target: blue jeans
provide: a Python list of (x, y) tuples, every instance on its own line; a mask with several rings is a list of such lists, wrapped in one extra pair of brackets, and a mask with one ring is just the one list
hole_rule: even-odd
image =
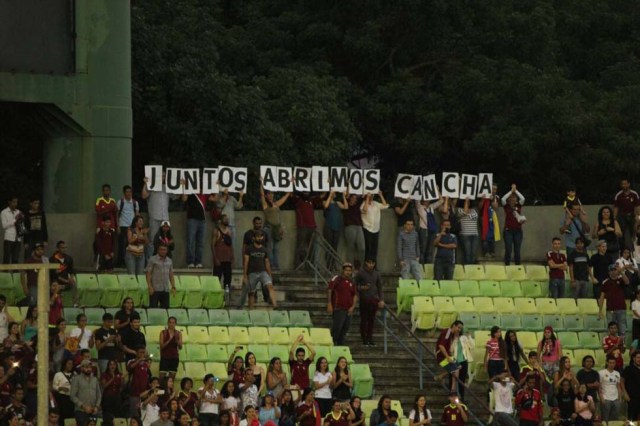
[(434, 263), (434, 280), (449, 280), (453, 279), (453, 275), (455, 267), (454, 262), (450, 259), (445, 259), (436, 257)]
[(607, 310), (606, 314), (607, 322), (615, 321), (618, 325), (618, 336), (625, 336), (626, 328), (626, 310), (619, 310), (611, 311)]
[(278, 253), (280, 241), (274, 240), (271, 226), (266, 223), (263, 229), (268, 238), (267, 239), (267, 251), (269, 258), (270, 263), (272, 270), (279, 269), (279, 262)]
[(564, 279), (549, 279), (549, 297), (555, 299), (564, 297), (564, 293), (565, 283)]
[(203, 248), (204, 242), (205, 220), (193, 219), (187, 219), (187, 264), (202, 264)]
[(512, 252), (513, 250), (514, 263), (519, 266), (521, 262), (520, 251), (521, 247), (523, 238), (523, 234), (522, 229), (505, 229), (504, 232), (505, 254), (504, 261), (506, 265), (510, 265)]
[(144, 275), (145, 260), (145, 256), (135, 256), (130, 252), (126, 252), (124, 259), (125, 259), (125, 263), (128, 274), (135, 275)]
[(404, 279), (408, 279), (412, 278), (418, 281), (422, 278), (422, 269), (421, 265), (418, 260), (414, 259), (403, 259), (404, 265), (401, 270), (401, 277)]
[(478, 235), (461, 235), (460, 237), (463, 247), (464, 257), (463, 262), (466, 266), (466, 264), (475, 264), (475, 255), (477, 250), (478, 240)]
[(495, 241), (493, 240), (483, 240), (482, 243), (482, 252), (484, 256), (485, 256), (489, 254), (493, 255), (495, 252)]

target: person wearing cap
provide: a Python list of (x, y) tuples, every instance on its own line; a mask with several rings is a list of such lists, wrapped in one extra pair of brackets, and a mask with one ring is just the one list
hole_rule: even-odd
[(586, 213), (582, 209), (580, 204), (576, 203), (570, 203), (565, 208), (565, 215), (561, 222), (559, 231), (561, 235), (564, 235), (567, 255), (570, 255), (575, 249), (575, 242), (578, 237), (589, 234), (590, 230)]
[[(28, 300), (29, 306), (37, 306), (38, 280), (38, 270), (32, 269), (21, 271), (20, 277), (23, 291)], [(45, 264), (50, 262), (44, 254), (44, 245), (40, 242), (34, 242), (33, 247), (32, 256), (24, 263), (33, 264)], [(49, 283), (47, 282), (47, 288), (49, 287)]]
[(514, 390), (518, 387), (514, 379), (507, 370), (491, 379), (490, 388), (493, 392), (495, 404), (493, 421), (495, 426), (517, 426), (518, 424), (514, 417), (513, 396)]
[(330, 281), (328, 285), (328, 299), (327, 310), (332, 316), (332, 321), (331, 334), (333, 339), (334, 345), (343, 345), (345, 337), (348, 331), (353, 313), (358, 299), (355, 285), (352, 280), (352, 276), (353, 268), (352, 264), (347, 262), (342, 265), (342, 274), (334, 276)]
[(158, 248), (161, 244), (166, 245), (168, 249), (167, 256), (172, 259), (172, 253), (175, 247), (175, 241), (171, 231), (171, 225), (170, 221), (162, 221), (160, 228), (156, 234), (153, 238), (154, 250), (154, 254), (157, 254)]
[(92, 373), (92, 365), (91, 361), (85, 359), (80, 364), (81, 374), (74, 376), (71, 381), (71, 386), (70, 397), (75, 406), (75, 418), (78, 426), (85, 426), (90, 418), (94, 416), (101, 411), (101, 403), (102, 393), (98, 379)]
[(468, 410), (465, 404), (461, 403), (458, 393), (454, 391), (449, 393), (449, 403), (443, 409), (441, 420), (441, 424), (447, 426), (464, 426), (468, 419)]
[(523, 388), (516, 393), (515, 404), (518, 410), (519, 422), (520, 426), (541, 426), (544, 424), (543, 407), (541, 393), (535, 387), (536, 378), (533, 374), (528, 374), (525, 379)]
[(604, 302), (606, 299), (606, 310), (607, 322), (615, 321), (618, 325), (618, 331), (621, 336), (625, 336), (626, 326), (626, 308), (625, 292), (626, 288), (629, 284), (629, 279), (615, 264), (609, 265), (609, 277), (602, 284), (601, 293), (598, 300), (599, 308), (598, 318), (603, 319)]
[(383, 309), (385, 305), (383, 294), (382, 285), (381, 274), (376, 268), (376, 262), (372, 259), (366, 259), (363, 268), (359, 270), (355, 277), (355, 281), (359, 293), (358, 298), (360, 302), (360, 333), (364, 345), (369, 346), (376, 346), (372, 339), (376, 313), (379, 309)]
[(269, 298), (274, 309), (277, 309), (277, 304), (275, 291), (273, 284), (271, 267), (267, 250), (264, 246), (264, 233), (261, 229), (254, 232), (252, 245), (247, 247), (243, 257), (243, 289), (241, 299), (239, 305), (239, 310), (243, 307), (248, 294), (249, 300), (249, 309), (253, 308), (256, 300), (256, 292), (258, 283), (267, 287)]
[(613, 263), (615, 259), (611, 259), (607, 251), (608, 246), (606, 240), (599, 240), (596, 245), (597, 252), (591, 256), (590, 263), (592, 268), (593, 296), (596, 300), (599, 299), (601, 292), (601, 285), (609, 276), (609, 265)]
[(172, 260), (167, 256), (168, 252), (168, 247), (163, 244), (159, 245), (157, 254), (151, 257), (148, 262), (146, 269), (146, 280), (149, 292), (149, 307), (154, 308), (159, 307), (163, 309), (168, 309), (170, 304), (170, 290), (174, 295), (176, 291)]

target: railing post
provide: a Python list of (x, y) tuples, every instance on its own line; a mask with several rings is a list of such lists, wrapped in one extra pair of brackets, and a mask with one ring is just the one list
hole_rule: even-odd
[(49, 400), (49, 371), (48, 366), (49, 352), (48, 337), (49, 305), (49, 288), (48, 275), (50, 270), (43, 268), (38, 269), (37, 294), (37, 313), (38, 311), (37, 326), (38, 332), (37, 347), (39, 363), (37, 374), (38, 389), (37, 396), (37, 414), (38, 424), (44, 425), (48, 422)]
[(418, 361), (419, 369), (419, 388), (422, 390), (424, 388), (423, 381), (423, 350), (422, 343), (421, 345), (419, 341), (418, 344), (418, 353), (419, 363)]
[(388, 343), (387, 339), (388, 335), (387, 330), (387, 311), (386, 306), (382, 313), (383, 317), (384, 330), (383, 339), (384, 345), (383, 343), (384, 349), (384, 353), (387, 354), (388, 352)]

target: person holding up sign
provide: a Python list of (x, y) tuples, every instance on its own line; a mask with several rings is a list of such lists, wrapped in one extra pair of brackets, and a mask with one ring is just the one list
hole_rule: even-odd
[(373, 200), (374, 194), (366, 194), (361, 208), (362, 216), (363, 230), (365, 242), (365, 259), (371, 259), (377, 262), (378, 245), (379, 237), (381, 214), (381, 209), (387, 209), (389, 206), (384, 197), (384, 196), (381, 190), (378, 194), (380, 199), (380, 202)]
[[(162, 222), (170, 220), (168, 211), (169, 207), (170, 197), (166, 190), (166, 175), (163, 170), (161, 176), (162, 182), (160, 190), (151, 190), (148, 188), (150, 176), (145, 176), (144, 183), (141, 194), (143, 199), (147, 200), (149, 227), (148, 235), (155, 236), (160, 228)], [(147, 245), (146, 255), (147, 259), (150, 258), (154, 250), (153, 240), (151, 237)]]
[(355, 194), (349, 194), (345, 192), (343, 195), (343, 203), (340, 205), (343, 210), (344, 234), (347, 252), (346, 257), (353, 256), (353, 264), (355, 268), (359, 269), (361, 265), (361, 261), (364, 260), (365, 246), (362, 222), (361, 208), (363, 201), (362, 197)]
[(525, 201), (524, 197), (517, 189), (516, 184), (511, 184), (511, 190), (502, 197), (502, 203), (504, 207), (505, 215), (504, 233), (505, 251), (504, 261), (506, 266), (510, 265), (512, 252), (513, 250), (514, 263), (520, 266), (521, 258), (520, 253), (523, 237), (522, 224), (526, 221), (526, 217), (522, 213), (522, 206)]
[(267, 240), (267, 247), (272, 269), (279, 270), (279, 261), (278, 252), (279, 244), (284, 235), (280, 212), (280, 207), (284, 204), (291, 194), (286, 192), (283, 196), (276, 200), (273, 192), (264, 190), (262, 179), (260, 185), (260, 189), (261, 205), (264, 212), (265, 220), (264, 231), (268, 237)]
[(243, 199), (244, 193), (240, 192), (238, 199), (229, 194), (229, 190), (225, 189), (216, 202), (216, 207), (220, 210), (222, 215), (226, 215), (229, 222), (228, 226), (230, 230), (233, 246), (236, 247), (236, 237), (235, 214), (235, 210), (241, 209), (243, 206)]

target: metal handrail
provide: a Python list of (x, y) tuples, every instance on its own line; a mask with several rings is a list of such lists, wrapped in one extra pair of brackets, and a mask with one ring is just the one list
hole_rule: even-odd
[[(384, 353), (388, 354), (388, 334), (389, 334), (418, 362), (420, 378), (419, 377), (420, 389), (423, 389), (423, 368), (430, 374), (434, 375), (434, 371), (426, 365), (423, 360), (423, 354), (429, 354), (435, 361), (436, 357), (435, 352), (424, 343), (392, 310), (385, 306), (383, 309), (382, 318), (376, 317), (376, 320), (384, 327)], [(417, 345), (417, 354), (408, 347), (405, 343), (390, 327), (387, 322), (388, 315), (414, 340)], [(468, 385), (456, 378), (458, 385), (465, 387), (465, 396), (471, 396), (474, 401), (478, 403), (490, 413), (493, 414), (493, 412), (487, 404), (477, 395), (471, 389)], [(479, 425), (484, 426), (485, 424), (469, 409), (469, 414)], [(443, 384), (442, 388), (446, 388)]]
[(326, 256), (329, 256), (331, 262), (332, 262), (336, 265), (341, 265), (343, 262), (337, 251), (333, 248), (320, 232), (316, 230), (313, 234), (310, 242), (307, 248), (307, 254), (305, 258), (296, 268), (296, 270), (300, 270), (306, 266), (314, 272), (314, 282), (317, 287), (320, 281), (327, 285), (329, 281), (336, 273), (336, 271), (331, 270), (326, 263), (319, 260), (319, 256), (323, 251), (326, 261)]

